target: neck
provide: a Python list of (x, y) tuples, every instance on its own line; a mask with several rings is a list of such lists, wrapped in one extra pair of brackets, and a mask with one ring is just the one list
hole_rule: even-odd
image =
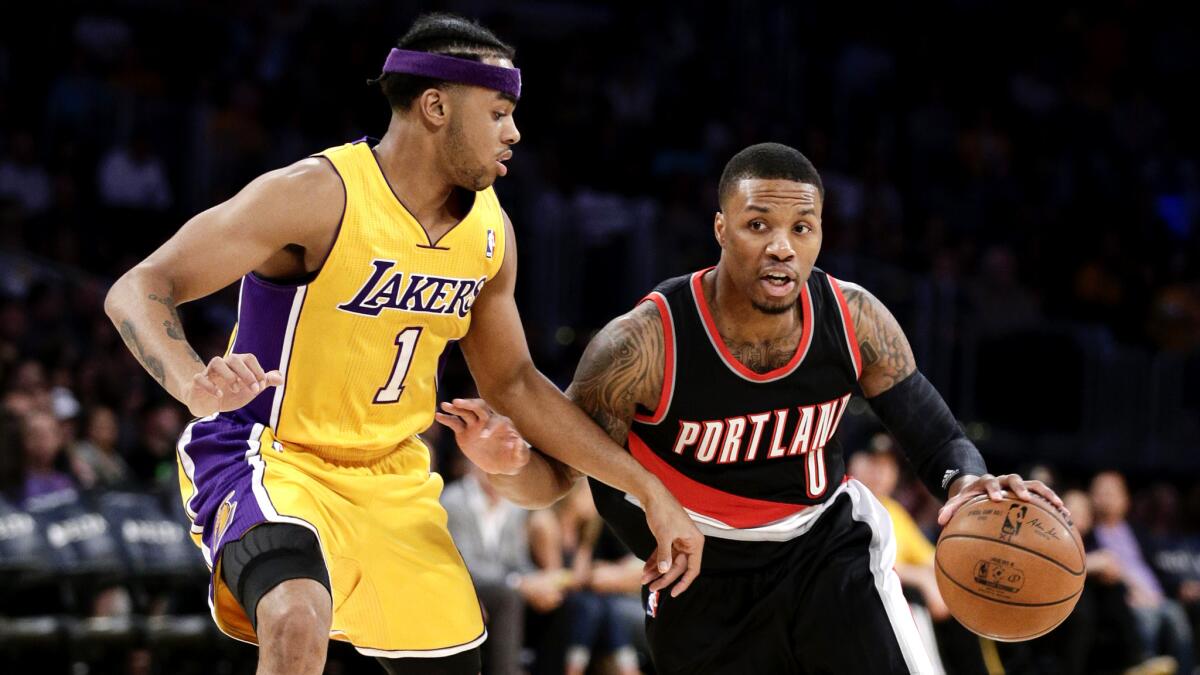
[(798, 303), (796, 310), (772, 314), (763, 312), (755, 308), (749, 298), (739, 290), (725, 268), (723, 262), (719, 262), (715, 270), (705, 275), (702, 281), (703, 290), (719, 332), (727, 341), (757, 343), (784, 338), (799, 330), (802, 320)]
[(436, 222), (446, 216), (456, 186), (447, 179), (438, 157), (434, 136), (416, 122), (394, 113), (391, 119), (388, 130), (374, 151), (388, 183), (408, 211), (423, 224)]
[(1123, 521), (1123, 517), (1113, 515), (1097, 517), (1098, 524), (1102, 526), (1113, 526), (1121, 524)]

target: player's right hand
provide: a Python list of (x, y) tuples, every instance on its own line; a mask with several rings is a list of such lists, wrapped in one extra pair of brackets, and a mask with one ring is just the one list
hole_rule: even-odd
[(267, 388), (282, 385), (284, 380), (279, 370), (264, 372), (254, 354), (231, 354), (223, 357), (214, 357), (201, 372), (195, 374), (185, 390), (185, 402), (194, 417), (205, 417), (218, 412), (227, 412), (242, 408)]
[(644, 504), (648, 525), (657, 542), (657, 547), (647, 560), (643, 571), (642, 584), (650, 583), (650, 590), (657, 591), (675, 584), (671, 591), (671, 596), (676, 597), (688, 588), (700, 572), (704, 538), (684, 509), (667, 489), (661, 486)]
[(435, 413), (435, 419), (452, 430), (455, 434), (457, 444), (465, 455), (485, 473), (495, 475), (517, 475), (530, 461), (530, 449), (509, 418), (497, 413), (483, 399), (465, 399), (457, 398), (441, 404), (442, 412)]

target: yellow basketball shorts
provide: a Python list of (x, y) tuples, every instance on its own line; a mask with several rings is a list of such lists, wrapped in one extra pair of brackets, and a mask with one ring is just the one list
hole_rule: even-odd
[(255, 630), (220, 574), (221, 547), (261, 523), (293, 523), (316, 533), (329, 574), (334, 606), (330, 638), (349, 642), (364, 655), (386, 657), (441, 657), (468, 650), (482, 643), (486, 637), (481, 610), (468, 571), (447, 529), (447, 516), (439, 501), (443, 480), (429, 471), (429, 451), (416, 436), (381, 458), (365, 461), (335, 460), (275, 439), (269, 427), (240, 418), (235, 412), (198, 419), (186, 427), (178, 443), (181, 490), (194, 541), (200, 547), (211, 571), (209, 602), (215, 622), (224, 634), (256, 644)]

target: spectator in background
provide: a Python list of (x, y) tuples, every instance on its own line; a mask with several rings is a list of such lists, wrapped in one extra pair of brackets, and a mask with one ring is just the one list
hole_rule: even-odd
[(179, 405), (172, 401), (161, 403), (148, 409), (143, 417), (139, 443), (131, 455), (130, 463), (137, 477), (146, 485), (152, 487), (174, 486), (177, 480), (176, 445), (184, 425)]
[(72, 465), (76, 467), (86, 467), (87, 471), (75, 470), (83, 487), (116, 488), (128, 485), (133, 479), (132, 472), (117, 448), (119, 428), (117, 417), (111, 408), (98, 406), (88, 412), (84, 437), (73, 444), (70, 448)]
[(0, 199), (11, 199), (21, 206), (25, 216), (33, 216), (41, 213), (50, 207), (51, 197), (51, 183), (48, 172), (38, 161), (34, 138), (27, 130), (12, 134), (11, 143), (11, 156), (0, 160)]
[(49, 413), (52, 409), (52, 401), (44, 370), (40, 362), (31, 359), (20, 362), (14, 369), (9, 383), (3, 395), (3, 407), (10, 412), (19, 416), (23, 416), (37, 411)]
[(892, 496), (899, 480), (899, 463), (890, 437), (884, 434), (876, 434), (867, 449), (854, 453), (850, 458), (847, 470), (850, 475), (864, 484), (886, 508), (892, 521), (896, 545), (896, 573), (906, 590), (915, 591), (920, 595), (921, 602), (909, 604), (934, 667), (939, 672), (945, 672), (939, 656), (939, 651), (931, 620), (944, 621), (951, 616), (937, 586), (934, 570), (934, 546), (922, 533), (908, 512)]
[[(514, 675), (521, 672), (520, 652), (524, 641), (525, 606), (539, 613), (547, 613), (557, 608), (563, 601), (561, 555), (556, 553), (558, 528), (550, 512), (527, 512), (500, 497), (481, 470), (469, 462), (469, 470), (462, 479), (447, 486), (442, 494), (442, 503), (448, 514), (448, 528), (467, 566), (487, 616), (489, 638), (484, 644), (484, 673), (491, 675)], [(531, 536), (533, 552), (544, 569), (539, 569), (531, 557)]]
[(1160, 481), (1149, 489), (1141, 503), (1146, 507), (1144, 517), (1137, 519), (1145, 525), (1143, 539), (1146, 557), (1162, 584), (1166, 595), (1182, 605), (1191, 620), (1193, 631), (1193, 648), (1196, 644), (1197, 620), (1200, 616), (1200, 538), (1195, 531), (1187, 531), (1184, 525), (1180, 494), (1174, 485)]
[[(573, 490), (555, 506), (562, 532), (561, 539), (564, 557), (569, 559), (572, 572), (571, 590), (566, 599), (565, 614), (568, 625), (567, 646), (563, 671), (565, 675), (584, 675), (597, 652), (611, 657), (615, 670), (623, 675), (635, 675), (639, 672), (637, 655), (633, 647), (631, 629), (644, 630), (643, 612), (640, 600), (632, 594), (640, 591), (643, 565), (606, 528), (596, 509), (586, 481), (579, 481)], [(636, 616), (636, 624), (629, 620)]]
[(58, 421), (49, 412), (35, 411), (23, 416), (21, 433), (23, 466), (17, 501), (22, 508), (29, 508), (49, 500), (55, 500), (75, 492), (75, 484), (70, 475), (62, 470), (64, 460), (62, 439)]
[[(1126, 587), (1126, 598), (1136, 620), (1137, 631), (1146, 653), (1158, 653), (1160, 639), (1165, 640), (1167, 652), (1178, 661), (1180, 673), (1191, 674), (1193, 661), (1192, 644), (1192, 630), (1183, 607), (1176, 601), (1166, 597), (1162, 584), (1147, 562), (1140, 543), (1126, 519), (1130, 502), (1124, 477), (1117, 471), (1104, 471), (1093, 477), (1090, 492), (1095, 514), (1094, 536), (1097, 544), (1114, 562), (1105, 566), (1111, 570), (1097, 573), (1111, 577), (1116, 575), (1110, 568), (1117, 568)], [(1089, 559), (1089, 572), (1093, 565)]]
[(1093, 530), (1092, 504), (1088, 495), (1080, 490), (1068, 490), (1062, 496), (1074, 525), (1084, 542), (1086, 553), (1086, 581), (1075, 610), (1055, 631), (1037, 641), (1042, 661), (1049, 671), (1066, 675), (1089, 675), (1102, 672), (1120, 672), (1126, 675), (1171, 675), (1176, 673), (1177, 663), (1173, 657), (1155, 657), (1145, 647), (1139, 635), (1136, 621), (1125, 599), (1126, 592), (1120, 563), (1112, 553), (1098, 547)]
[(137, 136), (127, 145), (118, 145), (111, 149), (101, 162), (97, 173), (99, 197), (104, 206), (149, 211), (162, 211), (172, 204), (172, 194), (162, 160), (153, 153), (147, 140), (141, 136)]

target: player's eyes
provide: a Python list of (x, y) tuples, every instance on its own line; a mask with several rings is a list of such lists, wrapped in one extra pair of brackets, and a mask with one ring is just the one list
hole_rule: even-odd
[(757, 221), (751, 221), (749, 224), (750, 229), (757, 231), (760, 231), (767, 228), (764, 222), (756, 220)]
[(502, 112), (494, 112), (494, 119), (498, 121), (499, 120), (506, 116), (506, 113)]
[(794, 227), (794, 231), (798, 234), (804, 234), (812, 231), (812, 227), (806, 224), (800, 223), (802, 224), (798, 224)]

